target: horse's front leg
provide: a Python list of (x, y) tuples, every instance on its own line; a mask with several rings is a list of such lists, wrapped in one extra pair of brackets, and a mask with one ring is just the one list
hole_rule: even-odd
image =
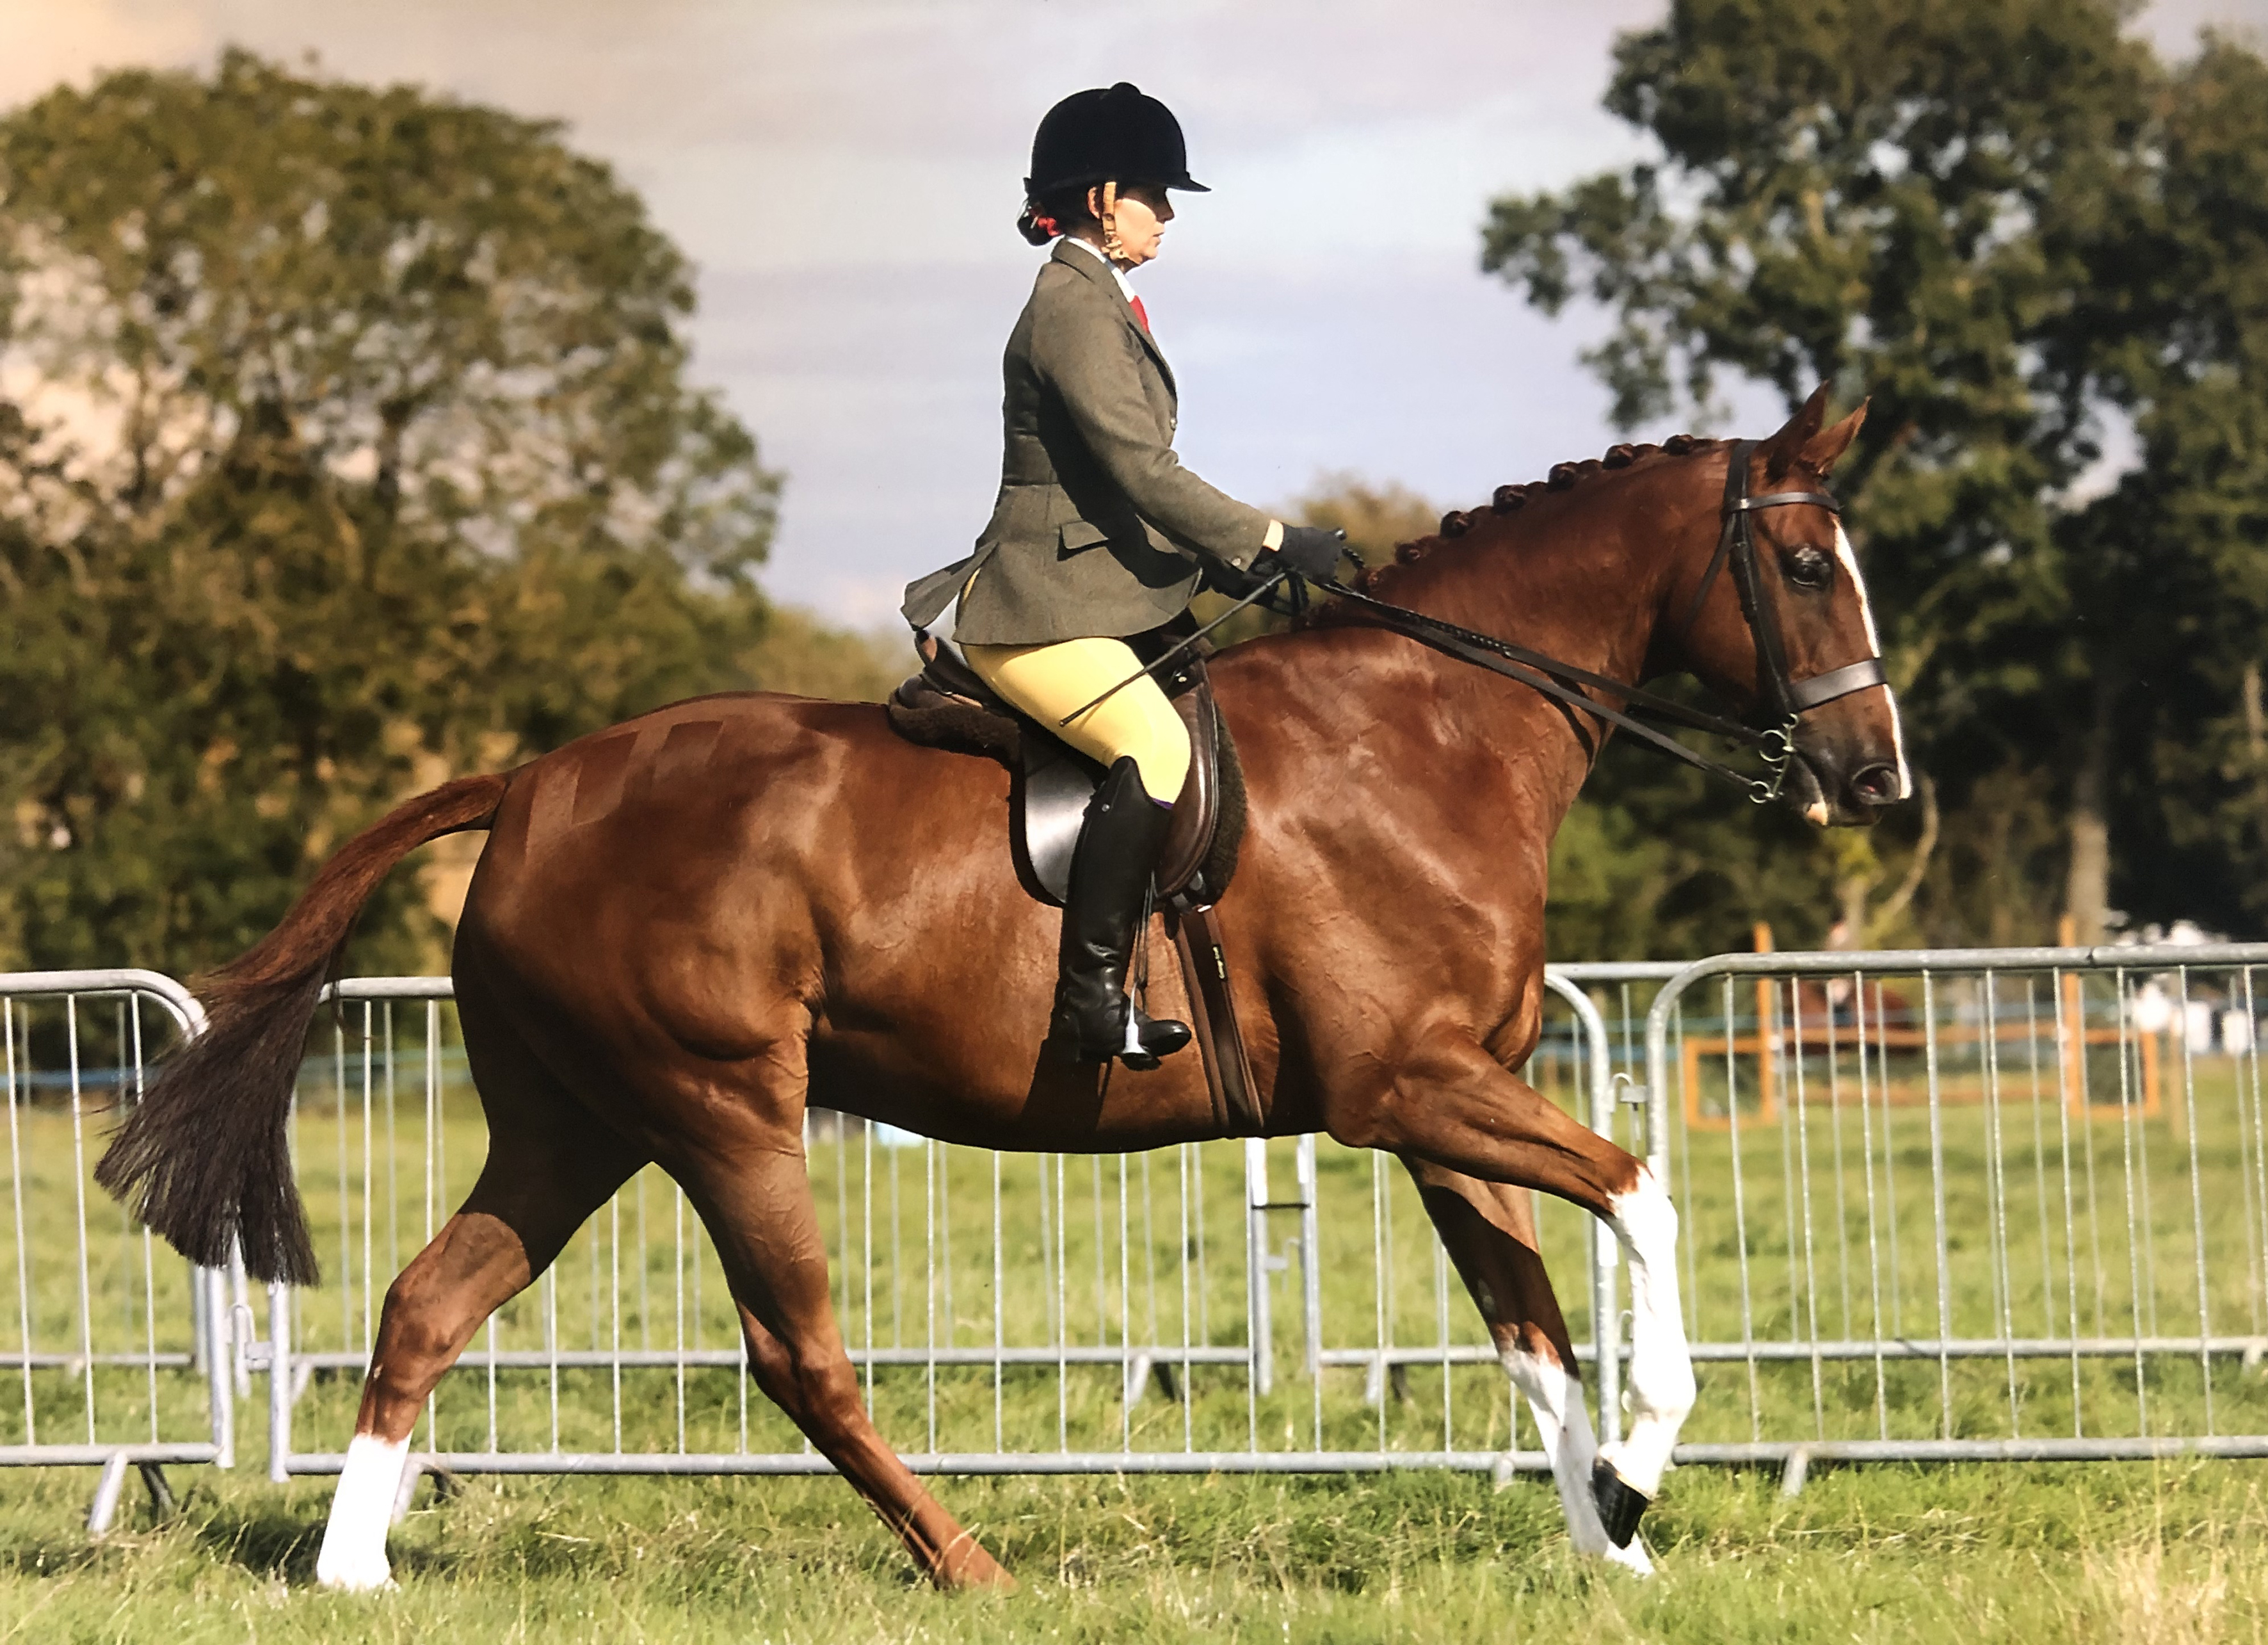
[(1403, 1162), (1448, 1253), (1483, 1317), (1511, 1380), (1529, 1403), (1565, 1516), (1571, 1541), (1580, 1553), (1606, 1558), (1643, 1576), (1653, 1569), (1642, 1543), (1634, 1537), (1619, 1545), (1609, 1538), (1594, 1498), (1597, 1449), (1571, 1339), (1537, 1245), (1530, 1193), (1523, 1189), (1486, 1182), (1406, 1155)]
[(1657, 1493), (1682, 1424), (1694, 1403), (1695, 1385), (1682, 1318), (1675, 1266), (1676, 1214), (1666, 1191), (1640, 1160), (1582, 1125), (1496, 1061), (1483, 1045), (1462, 1030), (1443, 1028), (1421, 1036), (1366, 1083), (1342, 1089), (1326, 1099), (1325, 1119), (1329, 1134), (1348, 1146), (1382, 1148), (1490, 1182), (1542, 1189), (1594, 1213), (1612, 1228), (1628, 1260), (1631, 1302), (1631, 1360), (1626, 1383), (1631, 1430), (1624, 1441), (1601, 1448), (1596, 1496), (1608, 1536), (1619, 1546), (1629, 1544), (1643, 1509)]

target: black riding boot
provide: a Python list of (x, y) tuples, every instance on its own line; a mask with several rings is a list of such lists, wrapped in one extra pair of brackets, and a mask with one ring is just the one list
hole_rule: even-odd
[(1129, 961), (1141, 924), (1154, 867), (1167, 831), (1171, 812), (1147, 795), (1135, 760), (1125, 756), (1115, 764), (1088, 806), (1075, 852), (1063, 926), (1059, 977), (1052, 1029), (1080, 1061), (1104, 1063), (1121, 1056), (1130, 1068), (1145, 1069), (1189, 1043), (1191, 1030), (1180, 1022), (1150, 1020), (1136, 1007), (1125, 991)]

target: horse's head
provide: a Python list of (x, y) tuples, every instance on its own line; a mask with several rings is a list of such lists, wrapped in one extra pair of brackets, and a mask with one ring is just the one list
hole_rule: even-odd
[(1822, 385), (1782, 429), (1762, 443), (1728, 445), (1728, 461), (1745, 459), (1745, 475), (1730, 475), (1721, 500), (1719, 538), (1705, 555), (1689, 556), (1672, 586), (1667, 612), (1682, 663), (1712, 689), (1782, 726), (1793, 719), (1793, 751), (1783, 791), (1810, 821), (1824, 825), (1868, 824), (1911, 790), (1896, 702), (1879, 669), (1880, 645), (1859, 567), (1838, 515), (1826, 502), (1823, 482), (1864, 421), (1864, 405), (1837, 424), (1823, 425), (1828, 388)]

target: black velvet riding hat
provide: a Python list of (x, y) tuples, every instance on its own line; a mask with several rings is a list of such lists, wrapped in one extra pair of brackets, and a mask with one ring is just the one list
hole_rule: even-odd
[(1114, 180), (1122, 184), (1145, 182), (1189, 191), (1208, 191), (1189, 175), (1185, 143), (1180, 123), (1165, 104), (1123, 81), (1108, 87), (1080, 91), (1057, 103), (1042, 120), (1034, 142), (1030, 175), (1024, 181), (1027, 197), (1036, 202), (1064, 192)]

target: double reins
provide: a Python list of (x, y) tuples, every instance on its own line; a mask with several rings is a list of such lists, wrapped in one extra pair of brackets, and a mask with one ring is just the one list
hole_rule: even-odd
[[(1717, 547), (1677, 632), (1681, 643), (1698, 619), (1710, 592), (1728, 565), (1756, 646), (1763, 704), (1778, 723), (1764, 731), (1732, 719), (1690, 707), (1658, 693), (1574, 667), (1528, 648), (1374, 598), (1331, 579), (1316, 586), (1365, 612), (1369, 620), (1447, 655), (1505, 676), (1631, 734), (1647, 748), (1742, 786), (1758, 805), (1779, 798), (1793, 754), (1793, 736), (1802, 713), (1888, 681), (1879, 655), (1800, 680), (1791, 678), (1777, 611), (1764, 592), (1751, 518), (1771, 506), (1815, 505), (1840, 515), (1837, 499), (1822, 491), (1785, 491), (1750, 496), (1748, 488), (1749, 461), (1756, 442), (1746, 439), (1732, 444)], [(1756, 778), (1697, 752), (1637, 716), (1641, 713), (1757, 749), (1770, 779)], [(1624, 708), (1610, 706), (1588, 694), (1596, 690), (1621, 698)]]
[[(1314, 586), (1366, 614), (1370, 622), (1451, 657), (1518, 682), (1549, 697), (1628, 732), (1649, 749), (1744, 788), (1755, 804), (1780, 798), (1794, 751), (1793, 737), (1802, 714), (1847, 695), (1888, 682), (1879, 655), (1799, 680), (1790, 676), (1777, 609), (1764, 595), (1751, 519), (1765, 508), (1814, 505), (1840, 516), (1839, 502), (1823, 491), (1780, 491), (1752, 496), (1748, 491), (1748, 466), (1756, 441), (1732, 443), (1717, 546), (1676, 633), (1679, 644), (1690, 634), (1718, 579), (1728, 566), (1756, 647), (1762, 701), (1777, 723), (1766, 729), (1689, 706), (1659, 693), (1567, 664), (1538, 651), (1375, 598), (1334, 579), (1312, 579)], [(1159, 672), (1241, 610), (1256, 603), (1293, 616), (1306, 610), (1303, 582), (1281, 570), (1240, 597), (1229, 610), (1057, 724), (1067, 726), (1137, 679)], [(1771, 776), (1756, 778), (1693, 749), (1642, 719), (1639, 714), (1754, 748)], [(1622, 699), (1621, 709), (1601, 701), (1589, 693), (1600, 690)], [(1288, 582), (1289, 609), (1273, 597)]]

